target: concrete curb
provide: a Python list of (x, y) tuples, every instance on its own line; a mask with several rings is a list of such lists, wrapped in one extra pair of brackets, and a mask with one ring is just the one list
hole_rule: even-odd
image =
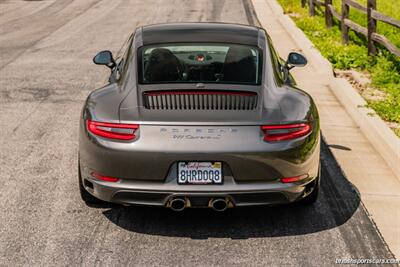
[[(268, 0), (269, 4), (272, 8), (274, 13), (278, 15), (279, 21), (285, 29), (291, 36), (311, 63), (318, 71), (317, 75), (324, 75), (332, 91), (341, 103), (365, 136), (384, 159), (395, 175), (400, 179), (400, 140), (385, 123), (372, 109), (366, 107), (367, 103), (358, 93), (347, 80), (340, 78), (335, 78), (333, 74), (333, 68), (329, 61), (325, 58), (321, 54), (303, 32), (298, 28), (294, 22), (289, 16), (285, 15), (282, 8), (276, 0)], [(376, 115), (371, 116), (372, 113)]]

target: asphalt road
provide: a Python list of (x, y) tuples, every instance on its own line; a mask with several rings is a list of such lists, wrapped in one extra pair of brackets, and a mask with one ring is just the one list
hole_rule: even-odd
[(310, 266), (333, 265), (336, 258), (388, 258), (392, 257), (360, 201), (356, 190), (343, 176), (327, 146), (323, 145), (322, 193), (318, 203), (313, 207), (286, 206), (229, 210), (223, 214), (207, 210), (192, 210), (176, 214), (170, 210), (116, 206), (88, 207), (79, 199), (77, 181), (78, 120), (81, 106), (88, 93), (106, 81), (108, 69), (91, 64), (91, 59), (98, 50), (109, 49), (116, 54), (135, 27), (151, 23), (185, 21), (219, 21), (257, 24), (250, 1), (231, 0), (221, 1), (203, 0), (192, 1), (120, 0), (50, 0), (44, 1), (0, 0), (0, 237), (0, 265), (56, 265), (60, 266), (73, 265), (201, 265), (297, 265)]

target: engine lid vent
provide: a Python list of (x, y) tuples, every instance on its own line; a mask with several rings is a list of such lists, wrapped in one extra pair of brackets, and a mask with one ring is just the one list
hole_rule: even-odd
[(257, 93), (244, 91), (227, 91), (205, 90), (198, 91), (188, 90), (182, 90), (166, 91), (150, 91), (144, 92), (144, 104), (145, 108), (159, 110), (254, 110), (257, 106)]

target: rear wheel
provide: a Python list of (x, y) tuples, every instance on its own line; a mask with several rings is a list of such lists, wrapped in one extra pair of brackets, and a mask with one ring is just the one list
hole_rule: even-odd
[(80, 169), (80, 165), (78, 162), (78, 179), (80, 195), (82, 200), (87, 204), (99, 204), (103, 202), (92, 195), (84, 188), (82, 181), (81, 171)]
[(319, 174), (318, 176), (313, 183), (314, 183), (314, 186), (312, 192), (305, 197), (306, 198), (301, 199), (298, 203), (302, 205), (311, 205), (315, 203), (317, 201), (319, 193), (320, 187), (320, 180), (321, 174), (319, 170)]
[(316, 180), (316, 184), (312, 192), (304, 198), (299, 201), (299, 204), (304, 205), (311, 205), (315, 203), (317, 201), (319, 193), (319, 182), (317, 181)]

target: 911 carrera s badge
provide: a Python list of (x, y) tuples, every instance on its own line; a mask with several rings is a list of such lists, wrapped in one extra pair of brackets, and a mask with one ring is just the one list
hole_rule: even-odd
[(224, 134), (233, 133), (238, 133), (238, 129), (226, 127), (227, 128), (205, 128), (207, 127), (201, 128), (194, 127), (192, 128), (160, 128), (160, 133), (169, 133), (173, 134), (171, 135), (173, 139), (184, 140), (182, 139), (191, 140), (201, 140), (205, 139), (206, 140), (217, 139), (217, 140), (222, 138)]

